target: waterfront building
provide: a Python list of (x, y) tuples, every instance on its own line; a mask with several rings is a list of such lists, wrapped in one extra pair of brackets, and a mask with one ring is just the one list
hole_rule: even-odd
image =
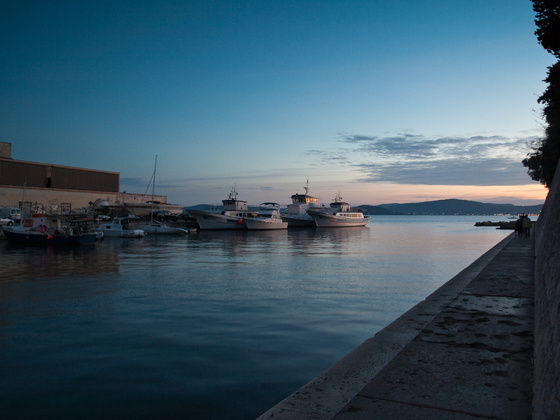
[[(152, 200), (152, 195), (124, 193), (120, 191), (120, 172), (113, 172), (18, 160), (12, 158), (12, 143), (0, 142), (0, 207), (19, 207), (29, 211), (33, 207), (43, 209), (47, 212), (68, 213), (92, 206), (96, 203), (109, 207), (125, 207), (141, 217), (152, 210), (152, 206), (147, 203)], [(167, 196), (159, 195), (153, 197), (153, 201), (158, 203), (154, 209), (165, 209), (177, 214), (181, 213), (183, 206), (167, 204)], [(25, 185), (25, 194), (22, 193)]]

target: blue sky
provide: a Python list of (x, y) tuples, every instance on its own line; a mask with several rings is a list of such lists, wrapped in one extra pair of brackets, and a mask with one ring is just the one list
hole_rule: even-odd
[(529, 178), (520, 162), (529, 150), (526, 145), (543, 133), (541, 112), (536, 100), (546, 87), (542, 81), (554, 59), (536, 42), (532, 4), (529, 0), (291, 1), (21, 1), (0, 3), (0, 140), (12, 143), (12, 156), (17, 159), (120, 172), (122, 191), (145, 193), (158, 154), (157, 192), (180, 204), (219, 203), (236, 183), (239, 196), (253, 204), (270, 200), (288, 204), (290, 195), (302, 191), (308, 179), (312, 193), (327, 203), (339, 192), (350, 204), (375, 204), (457, 198), (489, 202), (528, 204), (543, 202), (547, 191)]

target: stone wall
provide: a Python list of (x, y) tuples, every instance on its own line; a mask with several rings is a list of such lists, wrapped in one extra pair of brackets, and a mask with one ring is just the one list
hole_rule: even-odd
[(560, 165), (559, 165), (541, 214), (536, 225), (535, 296), (535, 334), (533, 419), (547, 419), (560, 418)]

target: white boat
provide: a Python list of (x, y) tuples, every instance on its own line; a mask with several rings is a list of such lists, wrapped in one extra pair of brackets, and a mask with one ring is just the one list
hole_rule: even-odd
[(145, 231), (141, 229), (137, 229), (133, 223), (131, 223), (131, 217), (115, 217), (111, 222), (105, 223), (99, 225), (98, 230), (102, 232), (104, 237), (138, 238), (146, 235)]
[(157, 155), (156, 155), (153, 174), (151, 184), (152, 182), (152, 196), (150, 216), (150, 223), (138, 223), (137, 226), (140, 229), (144, 230), (147, 234), (162, 235), (181, 235), (189, 233), (187, 230), (177, 227), (172, 227), (165, 224), (154, 219), (154, 206), (155, 184), (156, 175), (157, 159)]
[(319, 208), (319, 199), (309, 195), (309, 188), (308, 186), (309, 182), (307, 182), (307, 186), (305, 188), (305, 194), (299, 194), (297, 193), (291, 196), (292, 203), (288, 205), (286, 210), (282, 215), (283, 221), (287, 222), (289, 227), (316, 227), (316, 224), (314, 220), (307, 212), (308, 209), (313, 208)]
[(280, 205), (277, 203), (266, 202), (261, 204), (258, 212), (255, 217), (248, 217), (244, 219), (244, 221), (248, 230), (263, 230), (286, 229), (288, 226), (288, 222), (283, 221), (279, 211)]
[(180, 235), (187, 234), (188, 230), (179, 227), (175, 227), (169, 226), (163, 223), (156, 220), (151, 220), (151, 222), (147, 224), (138, 224), (137, 228), (144, 230), (147, 234), (152, 235), (152, 234), (157, 235)]
[(371, 220), (369, 215), (365, 216), (362, 212), (357, 210), (353, 211), (348, 203), (343, 201), (341, 195), (337, 194), (334, 200), (330, 205), (330, 208), (312, 208), (308, 209), (308, 213), (314, 220), (318, 228), (319, 227), (355, 227), (364, 226)]
[(219, 213), (193, 209), (189, 209), (188, 213), (196, 219), (201, 230), (232, 230), (247, 229), (244, 219), (248, 217), (253, 217), (257, 213), (247, 211), (247, 201), (237, 199), (238, 194), (234, 186), (229, 194), (228, 199), (222, 200), (223, 206), (223, 211)]

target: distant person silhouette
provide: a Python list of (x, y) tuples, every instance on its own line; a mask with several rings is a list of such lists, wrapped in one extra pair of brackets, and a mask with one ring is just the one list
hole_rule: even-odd
[(517, 236), (517, 237), (521, 238), (523, 235), (523, 215), (519, 215), (519, 217), (516, 222), (515, 225), (515, 229)]
[(526, 215), (525, 216), (523, 219), (523, 230), (525, 238), (529, 238), (530, 236), (530, 232), (532, 225), (530, 218)]

